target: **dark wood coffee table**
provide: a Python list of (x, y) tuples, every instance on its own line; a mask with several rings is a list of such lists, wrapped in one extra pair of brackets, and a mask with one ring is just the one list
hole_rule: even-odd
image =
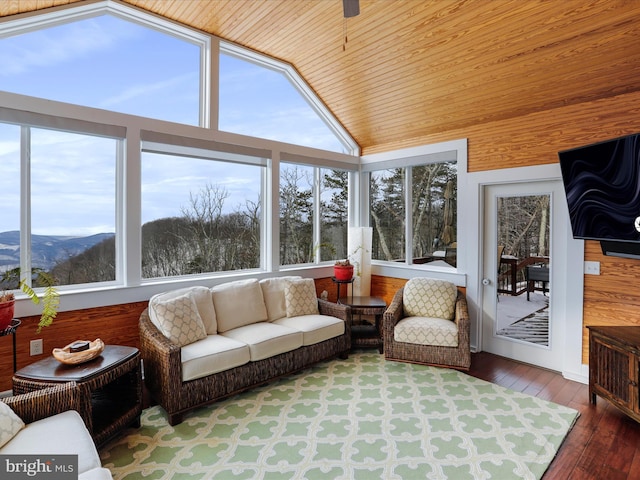
[(61, 363), (52, 356), (29, 365), (17, 371), (13, 377), (13, 394), (29, 393), (53, 385), (74, 381), (83, 388), (90, 399), (81, 409), (80, 413), (96, 445), (99, 447), (129, 425), (139, 427), (142, 408), (142, 388), (140, 355), (137, 348), (126, 346), (106, 345), (104, 351), (94, 359), (78, 365), (66, 365)]
[[(350, 306), (352, 315), (352, 328), (351, 333), (352, 347), (367, 347), (378, 348), (380, 354), (383, 352), (382, 324), (382, 317), (387, 307), (386, 303), (382, 298), (369, 296), (352, 296), (348, 297), (339, 298), (338, 303)], [(363, 315), (374, 315), (374, 324), (364, 321), (355, 323), (353, 318), (354, 314)]]

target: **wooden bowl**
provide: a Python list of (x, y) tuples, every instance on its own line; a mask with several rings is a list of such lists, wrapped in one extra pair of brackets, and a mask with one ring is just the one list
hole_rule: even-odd
[(77, 352), (71, 352), (70, 350), (72, 345), (76, 344), (78, 341), (73, 342), (63, 348), (55, 348), (52, 353), (55, 358), (62, 363), (72, 365), (83, 363), (92, 360), (101, 354), (104, 349), (104, 342), (99, 338), (89, 343), (89, 348), (85, 350)]

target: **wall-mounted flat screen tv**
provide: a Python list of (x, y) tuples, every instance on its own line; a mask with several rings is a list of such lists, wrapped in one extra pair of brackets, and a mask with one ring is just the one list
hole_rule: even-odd
[(600, 240), (615, 242), (640, 242), (640, 133), (563, 151), (558, 152), (573, 234), (574, 238)]

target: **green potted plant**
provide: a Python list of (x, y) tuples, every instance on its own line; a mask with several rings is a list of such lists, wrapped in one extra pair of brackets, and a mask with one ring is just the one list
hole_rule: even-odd
[(42, 312), (40, 320), (38, 324), (37, 332), (38, 334), (43, 327), (50, 326), (56, 316), (59, 305), (59, 294), (55, 286), (55, 279), (47, 272), (41, 269), (37, 268), (32, 269), (33, 284), (37, 287), (45, 287), (41, 299), (37, 294), (32, 287), (27, 284), (20, 276), (20, 268), (15, 268), (5, 272), (2, 276), (1, 282), (6, 291), (0, 292), (0, 330), (7, 328), (14, 316), (15, 300), (15, 295), (12, 290), (20, 290), (29, 297), (34, 304), (39, 304), (42, 300)]

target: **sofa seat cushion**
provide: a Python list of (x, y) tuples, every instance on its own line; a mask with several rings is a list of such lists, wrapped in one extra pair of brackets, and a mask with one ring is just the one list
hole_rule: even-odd
[(317, 314), (319, 315), (308, 315), (293, 317), (285, 317), (277, 320), (273, 323), (293, 329), (301, 331), (303, 335), (303, 345), (306, 346), (315, 344), (344, 334), (345, 330), (345, 322), (338, 318), (330, 316)]
[(212, 287), (213, 302), (216, 313), (218, 328), (218, 332), (221, 333), (250, 324), (266, 321), (268, 317), (261, 287), (257, 279), (249, 279), (230, 282)]
[(458, 347), (458, 329), (456, 323), (446, 319), (427, 317), (406, 317), (398, 322), (394, 329), (394, 340), (398, 342), (425, 345), (452, 347)]
[(40, 454), (44, 453), (54, 455), (78, 455), (78, 473), (88, 472), (94, 469), (101, 469), (100, 459), (91, 436), (78, 412), (69, 410), (59, 414), (44, 418), (27, 425), (8, 443), (0, 450), (0, 454)]
[(210, 335), (203, 339), (181, 348), (182, 376), (182, 381), (187, 381), (197, 379), (245, 364), (250, 361), (250, 351), (248, 345), (225, 336), (219, 335)]
[(252, 361), (257, 361), (300, 348), (303, 344), (303, 334), (301, 331), (273, 323), (265, 322), (261, 322), (230, 330), (221, 335), (246, 344), (249, 346)]

